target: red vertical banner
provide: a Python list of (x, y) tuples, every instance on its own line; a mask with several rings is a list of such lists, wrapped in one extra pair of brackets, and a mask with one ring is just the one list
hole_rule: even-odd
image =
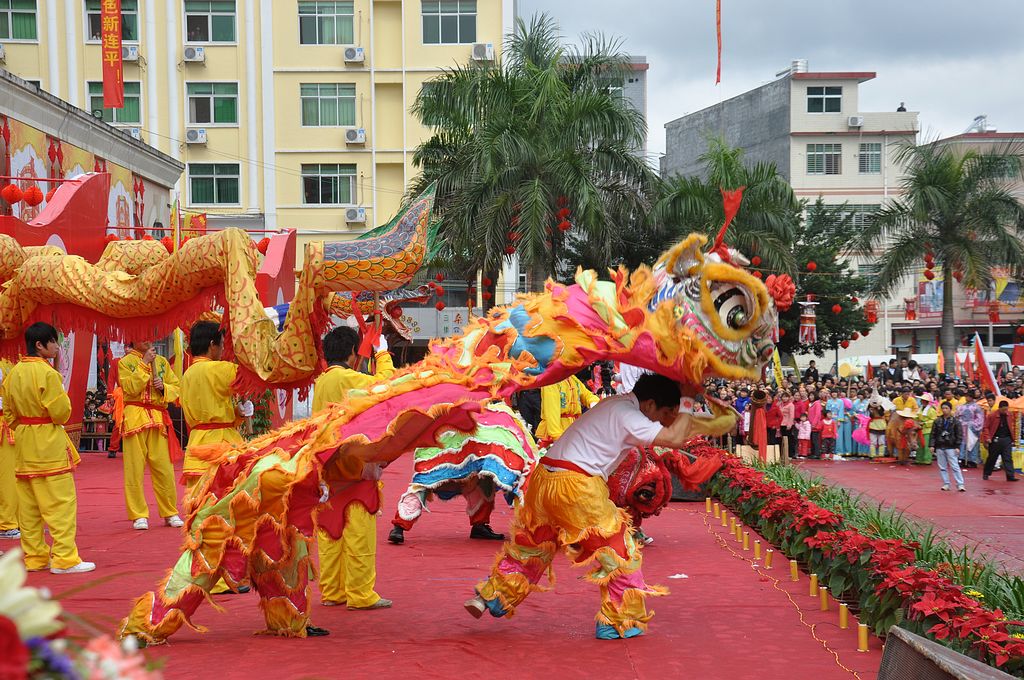
[(121, 5), (120, 0), (101, 0), (101, 45), (104, 107), (120, 109), (124, 107), (124, 87), (122, 53), (122, 46)]
[(720, 83), (721, 78), (722, 60), (722, 43), (721, 20), (721, 0), (716, 0), (716, 27), (717, 49), (717, 58), (716, 85)]

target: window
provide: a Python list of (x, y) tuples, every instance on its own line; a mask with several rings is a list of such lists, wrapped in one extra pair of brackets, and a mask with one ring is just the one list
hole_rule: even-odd
[(306, 45), (347, 45), (354, 43), (354, 10), (352, 1), (344, 2), (300, 1), (298, 5), (300, 36), (300, 43)]
[(301, 168), (303, 187), (303, 204), (320, 205), (346, 205), (354, 203), (355, 189), (356, 165), (352, 164), (302, 164)]
[(37, 40), (36, 14), (36, 0), (0, 0), (0, 39), (27, 40)]
[(88, 82), (89, 110), (95, 116), (109, 123), (128, 124), (141, 124), (141, 87), (139, 81), (125, 81), (124, 86), (124, 106), (120, 109), (109, 109), (103, 107), (103, 82)]
[(476, 42), (476, 20), (477, 0), (450, 0), (434, 1), (422, 0), (423, 40), (424, 44), (464, 44)]
[(872, 288), (875, 284), (881, 265), (873, 262), (871, 263), (861, 263), (857, 265), (857, 272), (858, 276), (865, 278), (867, 282), (867, 288)]
[(881, 143), (860, 143), (859, 148), (859, 158), (858, 165), (860, 174), (881, 174)]
[(528, 286), (527, 273), (523, 271), (518, 273), (517, 292), (520, 293), (528, 293)]
[(807, 144), (807, 175), (836, 175), (841, 174), (841, 164), (842, 144)]
[[(138, 24), (138, 0), (121, 0), (121, 29), (123, 41), (134, 42), (139, 41)], [(87, 39), (98, 42), (101, 38), (101, 0), (87, 0), (86, 7), (89, 34)]]
[(875, 214), (881, 208), (880, 204), (847, 204), (847, 210), (851, 217), (851, 226), (856, 229), (862, 229), (870, 225), (874, 219)]
[(300, 95), (302, 111), (301, 116), (301, 125), (306, 126), (352, 126), (356, 125), (355, 104), (355, 84), (300, 84)]
[(238, 83), (212, 83), (204, 82), (202, 83), (187, 83), (188, 109), (188, 120), (190, 124), (238, 124)]
[(198, 205), (212, 205), (216, 204), (235, 205), (240, 204), (239, 193), (239, 164), (189, 163), (188, 172), (191, 204)]
[(235, 42), (236, 38), (235, 15), (235, 0), (185, 0), (187, 42)]
[(807, 88), (807, 113), (839, 113), (842, 109), (842, 86), (813, 86)]

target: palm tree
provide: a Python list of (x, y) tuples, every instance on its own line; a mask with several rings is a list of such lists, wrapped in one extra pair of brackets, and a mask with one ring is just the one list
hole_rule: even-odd
[[(617, 43), (598, 35), (585, 36), (579, 49), (565, 47), (552, 18), (542, 14), (525, 23), (518, 18), (515, 33), (507, 38), (498, 63), (456, 66), (425, 84), (412, 109), (434, 132), (416, 151), (413, 162), (423, 171), (408, 191), (413, 195), (432, 182), (438, 182), (435, 207), (449, 264), (461, 265), (466, 273), (479, 270), (494, 279), (504, 261), (516, 254), (530, 271), (534, 288), (556, 271), (568, 233), (582, 234), (589, 241), (611, 245), (623, 215), (647, 215), (646, 192), (655, 177), (635, 150), (641, 148), (647, 131), (643, 117), (616, 93), (614, 84), (624, 76), (627, 59)], [(557, 227), (564, 222), (571, 224), (571, 233)]]
[(708, 150), (699, 158), (706, 168), (703, 176), (675, 176), (665, 180), (653, 213), (654, 220), (683, 232), (700, 231), (714, 238), (725, 220), (721, 190), (745, 187), (742, 203), (725, 237), (727, 243), (750, 257), (759, 256), (765, 269), (792, 274), (796, 270), (792, 247), (801, 212), (800, 205), (789, 182), (779, 173), (774, 163), (760, 162), (751, 165), (744, 162), (742, 149), (730, 147), (722, 138), (714, 137), (709, 140)]
[(1016, 277), (1024, 274), (1024, 207), (1011, 191), (1011, 182), (1021, 180), (1022, 162), (1020, 148), (1010, 147), (988, 151), (960, 151), (934, 142), (918, 146), (908, 142), (899, 147), (895, 159), (905, 168), (901, 196), (882, 206), (851, 246), (860, 252), (879, 252), (877, 277), (872, 294), (884, 298), (895, 291), (906, 276), (915, 272), (927, 253), (932, 252), (943, 281), (943, 305), (940, 344), (945, 357), (951, 357), (957, 346), (953, 310), (953, 281), (960, 278), (967, 288), (986, 289), (993, 280), (992, 267), (1008, 267)]

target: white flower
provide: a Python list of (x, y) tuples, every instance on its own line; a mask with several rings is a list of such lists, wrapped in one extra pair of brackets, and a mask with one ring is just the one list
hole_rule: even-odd
[(61, 611), (59, 604), (48, 599), (47, 593), (38, 589), (24, 586), (27, 576), (22, 559), (21, 549), (14, 549), (0, 557), (0, 615), (9, 619), (15, 624), (22, 639), (47, 636), (64, 628), (57, 619)]

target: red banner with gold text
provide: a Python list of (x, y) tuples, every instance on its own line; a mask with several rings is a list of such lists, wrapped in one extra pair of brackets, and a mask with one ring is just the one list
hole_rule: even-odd
[(122, 53), (122, 46), (121, 5), (120, 0), (101, 0), (101, 44), (104, 108), (124, 108), (124, 87)]

